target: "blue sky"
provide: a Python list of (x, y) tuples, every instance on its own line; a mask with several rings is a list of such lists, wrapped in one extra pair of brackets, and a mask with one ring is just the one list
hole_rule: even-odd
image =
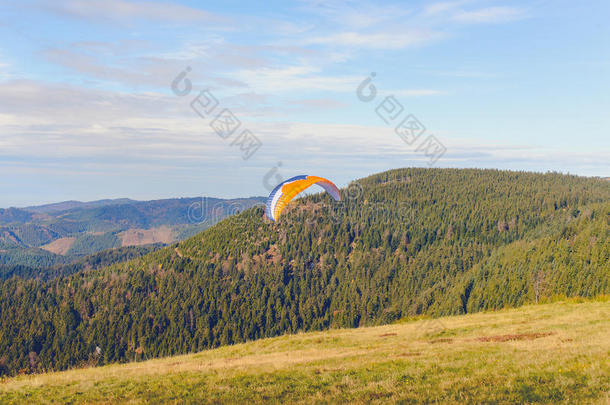
[[(89, 0), (2, 2), (1, 3), (0, 9), (0, 207), (21, 206), (72, 199), (83, 200), (122, 197), (145, 199), (203, 195), (224, 197), (266, 195), (274, 181), (305, 173), (331, 178), (341, 186), (354, 179), (391, 168), (411, 166), (430, 167), (483, 167), (535, 171), (557, 171), (589, 176), (610, 176), (610, 25), (610, 2), (593, 0), (584, 7), (569, 1), (523, 1), (483, 0), (379, 2), (342, 1), (244, 2)], [(226, 107), (242, 122), (236, 132), (224, 140), (209, 126), (215, 115)], [(397, 122), (412, 113), (427, 130), (410, 145), (393, 132)], [(210, 117), (202, 118), (192, 110), (190, 103), (205, 88), (220, 102)], [(387, 125), (375, 111), (390, 96), (403, 107), (401, 114)], [(243, 129), (250, 131), (262, 144), (247, 160), (237, 141)], [(356, 89), (373, 72), (377, 98), (366, 103), (357, 98)], [(181, 97), (172, 92), (171, 82), (188, 67), (192, 91)], [(440, 143), (446, 152), (435, 162), (421, 147), (430, 138)]]

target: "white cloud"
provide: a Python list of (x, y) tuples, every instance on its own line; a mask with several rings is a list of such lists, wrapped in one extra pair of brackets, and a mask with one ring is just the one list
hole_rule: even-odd
[(362, 80), (361, 76), (352, 76), (348, 75), (338, 76), (325, 75), (321, 73), (321, 69), (317, 67), (306, 65), (298, 65), (284, 67), (240, 70), (235, 72), (233, 76), (238, 80), (247, 83), (250, 88), (257, 92), (267, 94), (274, 94), (295, 91), (326, 91), (339, 92), (352, 91), (358, 83)]
[[(340, 66), (361, 57), (369, 50), (396, 51), (430, 44), (451, 36), (456, 23), (501, 21), (521, 15), (519, 9), (507, 7), (493, 7), (465, 12), (461, 8), (468, 0), (437, 3), (416, 10), (392, 5), (379, 6), (375, 4), (338, 1), (308, 4), (307, 9), (323, 18), (322, 24), (315, 24), (308, 20), (303, 29), (272, 31), (272, 38), (267, 42), (245, 45), (228, 41), (216, 33), (195, 39), (188, 36), (177, 46), (152, 44), (108, 43), (79, 43), (47, 49), (43, 54), (52, 62), (95, 80), (100, 84), (126, 85), (138, 89), (152, 89), (167, 88), (169, 82), (189, 64), (193, 69), (189, 77), (193, 83), (218, 88), (247, 88), (258, 93), (273, 94), (290, 91), (351, 91), (360, 78), (334, 73), (326, 73), (328, 68)], [(163, 2), (136, 2), (124, 0), (70, 0), (53, 4), (61, 10), (82, 16), (91, 14), (114, 19), (131, 18), (141, 9), (147, 10), (140, 18), (207, 18), (209, 13), (176, 4), (166, 9)], [(418, 96), (440, 94), (438, 89), (405, 90), (404, 96)], [(252, 29), (252, 21), (246, 21), (240, 25), (241, 35)], [(430, 14), (443, 15), (438, 18), (429, 18)], [(270, 20), (265, 26), (275, 27)]]
[(217, 22), (222, 19), (218, 16), (202, 10), (168, 2), (148, 1), (104, 0), (64, 0), (62, 1), (44, 2), (39, 5), (60, 14), (91, 20), (110, 20), (120, 22), (128, 22), (139, 19), (172, 22)]
[(452, 9), (455, 7), (456, 2), (443, 2), (441, 3), (436, 3), (426, 7), (424, 10), (424, 14), (429, 15), (434, 15), (442, 13)]
[(330, 22), (334, 25), (338, 25), (352, 29), (359, 30), (381, 25), (398, 19), (402, 19), (413, 14), (413, 10), (403, 4), (397, 5), (381, 5), (375, 2), (360, 1), (356, 2), (352, 1), (336, 0), (332, 1), (326, 0), (324, 1), (314, 1), (304, 2), (308, 5), (302, 8), (309, 13), (320, 16), (325, 20)]
[(423, 15), (436, 15), (453, 11), (465, 4), (472, 2), (472, 0), (460, 0), (456, 1), (451, 1), (439, 2), (431, 4), (425, 7), (423, 11)]
[[(0, 84), (0, 96), (9, 106), (0, 116), (0, 155), (23, 160), (40, 159), (96, 158), (103, 164), (111, 166), (126, 160), (141, 161), (144, 166), (153, 161), (181, 164), (200, 161), (240, 160), (239, 152), (226, 141), (217, 136), (209, 126), (209, 120), (200, 119), (189, 107), (190, 97), (163, 96), (154, 94), (128, 94), (58, 85), (44, 85), (34, 82), (21, 81)], [(386, 153), (400, 145), (400, 139), (392, 135), (392, 130), (352, 125), (321, 125), (283, 122), (269, 123), (248, 123), (244, 118), (243, 125), (254, 132), (264, 143), (259, 156), (263, 162), (276, 160), (296, 149), (319, 154), (306, 159), (323, 159), (330, 154), (349, 156), (373, 156), (378, 153)], [(302, 102), (309, 107), (328, 107), (332, 100), (324, 99), (306, 99)], [(311, 72), (306, 69), (296, 69), (287, 75)], [(373, 136), (382, 131), (388, 134), (383, 137)], [(260, 99), (258, 94), (247, 94), (245, 96)]]
[[(8, 106), (0, 116), (0, 171), (14, 175), (35, 176), (41, 183), (67, 177), (90, 184), (90, 179), (112, 177), (123, 181), (125, 176), (145, 182), (151, 177), (170, 184), (173, 180), (189, 185), (190, 189), (180, 189), (187, 194), (207, 190), (215, 195), (226, 194), (237, 196), (265, 194), (262, 178), (278, 161), (283, 161), (282, 176), (316, 169), (341, 182), (397, 166), (427, 166), (427, 157), (413, 146), (405, 144), (390, 127), (340, 124), (315, 124), (303, 122), (243, 122), (264, 144), (248, 163), (242, 160), (238, 149), (228, 140), (221, 139), (209, 128), (209, 122), (196, 116), (189, 107), (190, 97), (164, 96), (146, 93), (129, 94), (23, 81), (0, 84), (0, 97)], [(478, 139), (459, 139), (447, 134), (438, 134), (437, 138), (447, 147), (447, 154), (438, 162), (438, 166), (525, 168), (536, 170), (559, 167), (599, 173), (607, 166), (608, 151), (577, 153), (525, 145), (495, 144)], [(297, 68), (283, 74), (285, 78), (316, 73), (312, 69)], [(96, 191), (96, 196), (117, 192), (117, 183), (111, 182), (107, 189)], [(327, 105), (330, 100), (308, 99), (304, 104)], [(265, 102), (259, 94), (244, 94), (249, 97)]]
[(361, 50), (375, 49), (384, 50), (397, 50), (431, 43), (448, 37), (458, 28), (455, 23), (464, 24), (487, 23), (500, 23), (519, 19), (525, 16), (524, 10), (514, 7), (498, 6), (469, 10), (462, 8), (474, 2), (471, 0), (462, 0), (439, 2), (418, 8), (411, 8), (400, 5), (382, 5), (365, 2), (348, 2), (340, 0), (328, 2), (308, 2), (307, 10), (324, 18), (321, 24), (301, 37), (301, 43), (308, 45), (321, 45), (334, 48), (346, 47)]
[[(93, 52), (89, 49), (82, 50), (83, 46), (72, 46), (45, 50), (43, 54), (49, 61), (100, 82), (125, 85), (130, 87), (147, 88), (168, 88), (175, 76), (189, 65), (193, 69), (188, 78), (194, 83), (204, 83), (209, 86), (220, 87), (243, 87), (247, 85), (230, 77), (219, 76), (226, 70), (230, 70), (226, 66), (265, 66), (267, 61), (257, 55), (239, 51), (228, 45), (218, 49), (210, 48), (207, 52), (196, 55), (193, 51), (179, 50), (175, 52), (158, 55), (150, 54), (135, 54), (125, 49), (118, 50), (116, 45), (107, 43), (97, 45), (98, 48), (113, 49), (112, 55), (108, 56), (98, 52)], [(220, 54), (223, 48), (227, 52)]]
[(426, 44), (443, 38), (444, 34), (440, 32), (429, 31), (425, 30), (411, 30), (407, 31), (380, 32), (365, 34), (357, 32), (343, 32), (325, 36), (314, 37), (304, 40), (304, 44), (320, 44), (334, 46), (340, 46), (355, 47), (369, 49), (394, 50), (419, 45)]
[(526, 15), (524, 10), (512, 7), (499, 7), (491, 7), (468, 11), (462, 11), (458, 12), (452, 16), (452, 20), (461, 23), (499, 23), (508, 22), (524, 18)]

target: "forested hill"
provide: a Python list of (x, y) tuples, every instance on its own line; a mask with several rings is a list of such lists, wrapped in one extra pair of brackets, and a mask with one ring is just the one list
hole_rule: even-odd
[(67, 368), (74, 365), (127, 361), (186, 352), (295, 331), (378, 324), (417, 314), (454, 314), (546, 300), (553, 295), (590, 296), (609, 293), (610, 255), (610, 183), (604, 180), (563, 175), (482, 170), (432, 169), (399, 169), (379, 174), (354, 182), (343, 192), (343, 202), (336, 203), (323, 193), (303, 198), (284, 211), (278, 223), (270, 223), (258, 207), (229, 218), (190, 239), (129, 262), (46, 281), (12, 278), (0, 284), (0, 366), (5, 374)]

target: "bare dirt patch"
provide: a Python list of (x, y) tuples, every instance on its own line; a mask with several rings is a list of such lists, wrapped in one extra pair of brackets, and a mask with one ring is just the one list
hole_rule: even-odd
[(70, 248), (73, 244), (76, 239), (75, 237), (65, 237), (56, 240), (48, 244), (41, 246), (40, 248), (53, 253), (61, 255), (65, 255)]
[(128, 246), (141, 245), (161, 242), (162, 243), (170, 243), (174, 241), (174, 232), (172, 228), (165, 226), (149, 229), (129, 229), (120, 233), (117, 236), (122, 240), (122, 246)]
[(438, 343), (452, 343), (453, 341), (453, 339), (451, 338), (436, 338), (438, 339), (429, 340), (429, 343), (435, 344)]
[(396, 333), (385, 333), (380, 335), (378, 336), (380, 337), (384, 337), (395, 336), (398, 334)]
[(485, 342), (502, 342), (511, 341), (528, 340), (532, 340), (552, 335), (555, 334), (552, 332), (547, 332), (543, 333), (533, 333), (511, 334), (501, 335), (489, 336), (479, 337), (474, 340)]

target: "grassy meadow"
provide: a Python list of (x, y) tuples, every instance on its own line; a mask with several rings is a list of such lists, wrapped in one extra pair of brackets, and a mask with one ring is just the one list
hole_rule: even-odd
[(610, 301), (605, 297), (594, 301), (571, 300), (505, 310), (436, 319), (417, 319), (384, 326), (298, 334), (260, 340), (187, 355), (140, 362), (2, 379), (0, 383), (0, 403), (263, 403), (357, 403), (495, 403), (499, 404), (538, 403), (608, 404), (610, 399)]

